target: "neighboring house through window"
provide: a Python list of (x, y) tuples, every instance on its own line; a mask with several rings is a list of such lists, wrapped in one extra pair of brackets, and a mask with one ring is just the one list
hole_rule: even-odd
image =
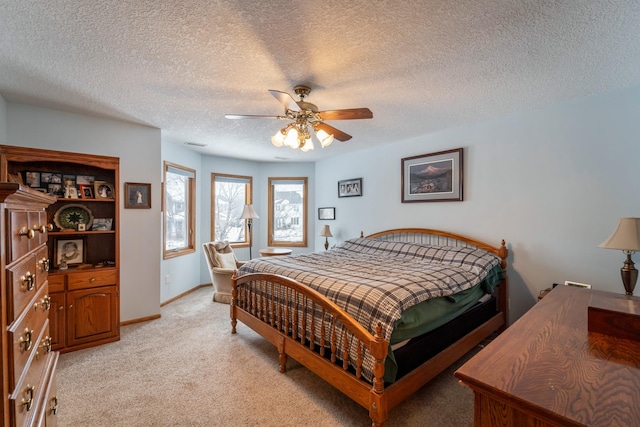
[(284, 246), (307, 247), (307, 177), (299, 178), (269, 178), (269, 193), (268, 246)]

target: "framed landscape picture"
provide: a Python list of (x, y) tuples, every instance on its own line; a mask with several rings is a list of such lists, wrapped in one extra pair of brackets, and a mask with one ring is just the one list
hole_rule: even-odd
[(404, 158), (401, 162), (402, 180), (402, 203), (417, 202), (458, 201), (463, 201), (463, 148)]

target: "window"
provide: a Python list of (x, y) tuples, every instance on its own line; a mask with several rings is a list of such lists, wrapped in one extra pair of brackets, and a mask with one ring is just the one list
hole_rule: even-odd
[(242, 214), (244, 205), (252, 203), (252, 177), (247, 176), (230, 175), (211, 173), (211, 208), (212, 212), (211, 237), (211, 241), (220, 240), (228, 240), (235, 247), (248, 247), (250, 244), (250, 235), (246, 229), (246, 221), (240, 218)]
[(164, 161), (164, 191), (163, 195), (164, 219), (164, 248), (163, 255), (165, 259), (195, 252), (195, 170)]
[(269, 208), (268, 231), (268, 246), (284, 246), (307, 247), (307, 177), (300, 178), (269, 178)]

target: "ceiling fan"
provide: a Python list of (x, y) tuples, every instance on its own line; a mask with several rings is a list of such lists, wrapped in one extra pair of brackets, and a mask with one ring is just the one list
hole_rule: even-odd
[(226, 119), (277, 119), (290, 120), (291, 122), (277, 132), (271, 139), (273, 145), (280, 147), (284, 145), (294, 149), (299, 148), (303, 151), (308, 151), (314, 148), (311, 135), (317, 137), (322, 147), (330, 145), (334, 138), (345, 142), (353, 137), (323, 122), (335, 120), (369, 119), (374, 116), (368, 108), (360, 108), (319, 111), (317, 105), (304, 101), (311, 91), (308, 86), (299, 85), (293, 88), (300, 101), (295, 101), (291, 95), (285, 92), (274, 90), (268, 90), (284, 107), (285, 111), (284, 115), (273, 116), (269, 115), (249, 115), (225, 114)]

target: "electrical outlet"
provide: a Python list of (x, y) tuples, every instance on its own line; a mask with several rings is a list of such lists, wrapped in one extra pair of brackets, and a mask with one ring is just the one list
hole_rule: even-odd
[(166, 274), (165, 277), (165, 285), (169, 285), (170, 283), (170, 278), (171, 280), (170, 274)]

